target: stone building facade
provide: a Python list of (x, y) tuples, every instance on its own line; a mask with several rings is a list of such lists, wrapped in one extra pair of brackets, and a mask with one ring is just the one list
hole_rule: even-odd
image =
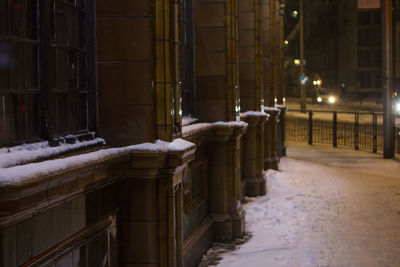
[(284, 0), (146, 0), (134, 1), (34, 0), (30, 1), (0, 0), (0, 266), (195, 266), (213, 241), (228, 242), (243, 235), (245, 230), (245, 215), (241, 204), (246, 196), (266, 195), (265, 169), (278, 167), (278, 155), (284, 155), (283, 134), (284, 95), (282, 79), (283, 15)]

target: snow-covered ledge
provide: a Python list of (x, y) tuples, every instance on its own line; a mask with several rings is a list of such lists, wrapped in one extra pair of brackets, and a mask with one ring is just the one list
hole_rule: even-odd
[(213, 126), (213, 124), (211, 123), (196, 123), (194, 124), (193, 124), (185, 126), (182, 127), (182, 137), (186, 139), (187, 138), (191, 136), (204, 134), (212, 130)]
[(280, 112), (280, 109), (277, 107), (264, 107), (263, 111), (267, 113), (272, 112)]
[(248, 123), (241, 121), (238, 122), (234, 121), (224, 122), (218, 121), (220, 122), (208, 123), (196, 123), (185, 126), (182, 127), (182, 138), (190, 141), (200, 145), (211, 140), (215, 140), (215, 138), (219, 138), (224, 135), (227, 138), (232, 135), (238, 134), (242, 135), (247, 129)]
[(281, 110), (287, 110), (288, 109), (286, 105), (282, 104), (276, 104), (275, 107)]
[(243, 121), (231, 121), (229, 122), (217, 122), (213, 123), (214, 129), (214, 135), (218, 138), (225, 138), (229, 136), (234, 136), (239, 137), (246, 133), (249, 124)]
[(240, 113), (240, 117), (242, 121), (244, 121), (248, 123), (251, 121), (262, 121), (264, 122), (269, 119), (270, 115), (269, 114), (264, 112), (265, 111), (259, 112), (261, 111), (246, 111), (248, 112)]
[(74, 139), (74, 143), (70, 143), (65, 139), (61, 141), (58, 146), (50, 146), (49, 142), (47, 141), (40, 142), (28, 144), (24, 144), (17, 146), (5, 148), (0, 148), (0, 168), (7, 168), (19, 165), (40, 161), (65, 154), (71, 152), (88, 148), (92, 147), (105, 145), (105, 140), (101, 138), (94, 138), (91, 140), (87, 140), (79, 141), (76, 137), (67, 136), (68, 140)]
[[(176, 165), (183, 164), (194, 158), (195, 144), (181, 139), (177, 139), (172, 142), (158, 141), (154, 143), (146, 143), (124, 147), (103, 149), (93, 152), (57, 159), (8, 167), (0, 169), (0, 227), (11, 220), (36, 213), (32, 208), (42, 208), (83, 192), (95, 184), (98, 185), (114, 179), (118, 179), (124, 176), (127, 169), (132, 168), (143, 168), (143, 166), (137, 166), (135, 160), (140, 159), (139, 162), (151, 161), (147, 165), (157, 168), (171, 168)], [(155, 166), (151, 160), (155, 157), (160, 159)]]

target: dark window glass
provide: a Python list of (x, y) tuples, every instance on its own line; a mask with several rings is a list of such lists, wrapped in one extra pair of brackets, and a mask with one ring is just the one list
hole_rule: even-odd
[(359, 68), (380, 68), (381, 66), (381, 50), (379, 49), (373, 49), (375, 50), (369, 49), (363, 49), (358, 51), (358, 64)]
[(180, 72), (182, 84), (182, 89), (181, 93), (182, 97), (182, 109), (183, 115), (187, 115), (191, 114), (194, 115), (195, 84), (194, 59), (194, 46), (193, 5), (193, 1), (184, 0), (180, 2), (180, 14), (179, 18), (180, 44), (179, 60), (180, 66)]
[(358, 56), (359, 78), (359, 84), (361, 89), (372, 89), (381, 88), (382, 84), (381, 73), (382, 56), (381, 55), (381, 18), (379, 10), (374, 10), (372, 11), (362, 11), (358, 13)]
[(382, 88), (382, 75), (381, 71), (376, 71), (375, 74), (375, 88)]
[(52, 43), (54, 50), (49, 57), (51, 57), (50, 62), (55, 65), (48, 67), (54, 69), (55, 79), (51, 78), (49, 84), (50, 88), (49, 101), (54, 102), (51, 106), (55, 111), (52, 120), (53, 124), (51, 130), (54, 137), (88, 129), (87, 110), (87, 57), (86, 22), (83, 0), (73, 1), (53, 0), (53, 14), (50, 15), (50, 20), (54, 27), (54, 33)]
[(39, 42), (37, 34), (38, 25), (37, 22), (38, 1), (0, 0), (0, 94), (0, 145), (5, 144), (10, 144), (14, 142), (29, 140), (38, 138), (40, 134), (39, 129), (39, 99), (38, 70), (38, 54)]
[(0, 18), (3, 18), (1, 19), (0, 28), (0, 34), (8, 34), (9, 32), (9, 16), (8, 5), (8, 1), (6, 1), (2, 0), (1, 2), (0, 0)]
[[(83, 0), (53, 0), (43, 1), (44, 6), (39, 6), (39, 0), (0, 0), (0, 146), (38, 139), (42, 136), (53, 138), (63, 135), (80, 132), (88, 130), (89, 110), (88, 103), (89, 99), (88, 86), (94, 86), (89, 80), (94, 78), (94, 74), (88, 71), (89, 63), (93, 61), (93, 54), (88, 60), (89, 34), (93, 32), (89, 16), (93, 14), (88, 9), (93, 5)], [(39, 34), (39, 23), (38, 18), (40, 13), (45, 14), (42, 28), (47, 31)], [(43, 110), (42, 103), (47, 103), (48, 110)], [(47, 39), (42, 38), (47, 35)], [(45, 124), (40, 123), (45, 120)]]
[(2, 40), (0, 38), (0, 92), (3, 92), (9, 88), (9, 67), (10, 63), (9, 52), (9, 48), (10, 44), (8, 41)]
[(380, 70), (378, 71), (360, 71), (359, 74), (360, 88), (365, 89), (370, 89), (381, 88), (382, 86), (382, 81), (381, 72)]

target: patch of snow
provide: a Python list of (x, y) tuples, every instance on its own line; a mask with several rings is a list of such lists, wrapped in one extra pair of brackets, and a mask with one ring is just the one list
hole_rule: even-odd
[(275, 104), (275, 107), (279, 109), (287, 109), (287, 106), (285, 105), (279, 104)]
[(1, 186), (30, 181), (46, 176), (56, 174), (69, 169), (75, 169), (94, 164), (98, 164), (126, 152), (126, 149), (116, 148), (111, 149), (105, 149), (94, 152), (58, 159), (50, 160), (22, 165), (6, 168), (0, 168), (0, 184)]
[[(333, 112), (319, 111), (313, 111), (313, 120), (333, 121)], [(337, 115), (337, 121), (340, 122), (345, 122), (354, 123), (355, 119), (355, 115), (350, 113), (342, 113), (338, 112)], [(289, 109), (287, 113), (286, 111), (286, 116), (289, 117), (305, 119), (309, 119), (309, 113), (307, 112), (294, 111)], [(371, 124), (372, 126), (372, 114), (366, 114), (360, 113), (359, 116), (359, 123), (367, 124)], [(380, 125), (383, 123), (383, 116), (378, 114), (377, 119), (377, 124)]]
[(264, 111), (266, 112), (269, 111), (280, 112), (280, 110), (278, 108), (274, 107), (264, 107)]
[(73, 144), (63, 143), (61, 145), (54, 147), (50, 147), (48, 141), (35, 143), (31, 144), (24, 144), (19, 146), (8, 148), (4, 148), (0, 149), (0, 168), (6, 168), (31, 162), (55, 156), (60, 155), (69, 151), (80, 149), (91, 146), (101, 144), (105, 144), (105, 140), (101, 138), (95, 138), (97, 139), (86, 141), (77, 141)]
[(241, 115), (248, 116), (268, 116), (270, 115), (264, 112), (256, 111), (246, 111), (248, 112), (241, 113)]
[(233, 127), (237, 126), (242, 127), (247, 127), (248, 125), (249, 124), (243, 121), (234, 121), (224, 122), (220, 121), (218, 122), (213, 123), (214, 126), (228, 126)]
[(192, 115), (188, 115), (190, 116), (183, 116), (182, 119), (182, 126), (186, 126), (194, 123), (200, 121), (197, 118)]
[(30, 181), (50, 175), (54, 175), (61, 172), (72, 169), (76, 169), (93, 164), (99, 164), (113, 158), (133, 151), (138, 152), (163, 152), (184, 150), (194, 145), (194, 144), (179, 138), (171, 142), (167, 142), (158, 140), (154, 143), (146, 143), (118, 148), (101, 149), (97, 151), (59, 159), (48, 160), (46, 161), (4, 168), (0, 168), (0, 184), (1, 186)]
[(194, 124), (193, 124), (182, 127), (182, 136), (186, 137), (196, 132), (197, 132), (208, 129), (212, 127), (212, 124), (210, 123), (196, 123)]
[(176, 139), (172, 142), (167, 145), (169, 151), (180, 151), (185, 150), (189, 148), (194, 146), (194, 144), (185, 140), (184, 140), (180, 138)]
[(380, 155), (347, 149), (338, 149), (327, 146), (312, 146), (288, 143), (288, 157), (281, 158), (280, 171), (270, 170), (266, 172), (268, 179), (268, 196), (250, 199), (250, 203), (245, 204), (246, 218), (246, 228), (252, 237), (248, 242), (238, 246), (235, 251), (219, 250), (206, 254), (206, 258), (216, 257), (223, 258), (214, 266), (229, 267), (300, 266), (400, 266), (400, 164), (393, 160), (383, 160)]

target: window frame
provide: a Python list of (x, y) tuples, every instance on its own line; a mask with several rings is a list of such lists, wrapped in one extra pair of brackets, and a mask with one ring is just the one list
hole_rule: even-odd
[[(32, 26), (36, 34), (36, 39), (35, 44), (37, 47), (35, 53), (37, 68), (33, 70), (37, 79), (37, 95), (38, 99), (34, 101), (36, 103), (37, 109), (33, 115), (38, 117), (34, 123), (37, 130), (34, 136), (16, 136), (16, 132), (20, 131), (18, 124), (13, 126), (11, 124), (15, 124), (15, 111), (9, 115), (3, 114), (4, 118), (11, 121), (10, 126), (4, 125), (3, 129), (8, 132), (4, 135), (4, 140), (0, 140), (0, 147), (14, 146), (19, 144), (35, 142), (43, 140), (47, 140), (52, 144), (56, 145), (58, 140), (63, 139), (63, 136), (74, 134), (84, 134), (97, 130), (98, 121), (97, 102), (96, 36), (95, 27), (95, 9), (96, 1), (86, 1), (82, 0), (78, 1), (54, 0), (29, 0), (34, 5), (35, 20)], [(50, 80), (49, 69), (59, 67), (57, 62), (52, 61), (51, 50), (54, 45), (51, 40), (55, 22), (51, 20), (51, 14), (49, 14), (52, 8), (56, 3), (61, 3), (66, 5), (71, 4), (71, 8), (74, 8), (76, 12), (74, 17), (76, 25), (76, 30), (72, 38), (76, 38), (77, 42), (77, 50), (79, 47), (79, 38), (85, 37), (85, 51), (80, 54), (76, 53), (76, 59), (87, 61), (83, 71), (78, 69), (78, 62), (76, 65), (76, 83), (79, 83), (80, 74), (84, 74), (83, 81), (85, 85), (86, 97), (80, 97), (80, 90), (77, 94), (78, 101), (74, 107), (78, 112), (78, 116), (85, 113), (81, 109), (87, 111), (83, 118), (71, 116), (77, 126), (76, 129), (71, 129), (68, 125), (64, 132), (54, 131), (54, 126), (51, 120), (54, 112), (50, 106), (52, 100), (50, 96), (51, 90), (49, 80)], [(8, 35), (12, 35), (11, 26), (11, 11), (13, 0), (0, 0), (3, 1), (3, 7), (7, 6), (7, 13)], [(9, 95), (14, 98), (15, 93), (13, 93), (9, 84), (7, 88), (0, 90), (0, 98)], [(8, 52), (9, 59), (7, 68), (10, 68), (10, 62), (12, 55)], [(0, 107), (5, 111), (5, 104), (0, 103)], [(68, 18), (72, 18), (67, 13), (66, 21), (68, 24)], [(25, 111), (24, 116), (32, 116)], [(79, 125), (80, 121), (85, 121), (85, 124)], [(26, 83), (26, 78), (25, 76), (22, 83)], [(81, 14), (85, 17), (81, 21)], [(29, 2), (21, 2), (22, 5)], [(81, 98), (84, 98), (82, 102), (79, 102)], [(0, 37), (4, 38), (4, 33)], [(10, 73), (7, 78), (10, 79)], [(82, 32), (79, 31), (83, 28)]]
[(180, 3), (179, 28), (180, 42), (179, 46), (180, 52), (180, 56), (179, 61), (185, 63), (179, 65), (181, 75), (182, 87), (181, 91), (182, 99), (182, 116), (195, 116), (196, 112), (195, 108), (196, 104), (196, 81), (195, 58), (195, 37), (194, 8), (195, 2), (188, 0), (181, 0)]

